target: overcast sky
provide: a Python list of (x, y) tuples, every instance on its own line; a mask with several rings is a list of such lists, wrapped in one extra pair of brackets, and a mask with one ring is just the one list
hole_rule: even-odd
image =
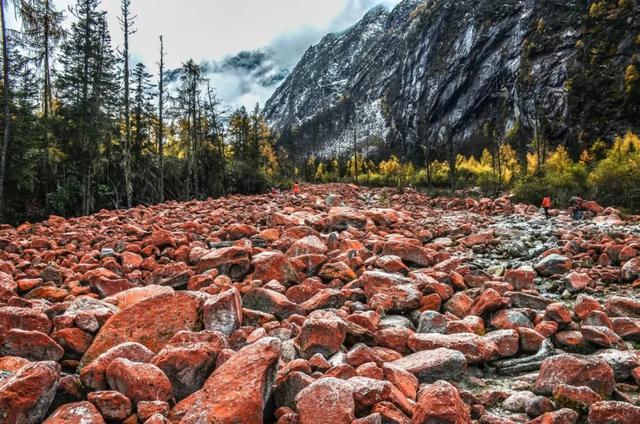
[[(190, 58), (209, 65), (211, 81), (224, 101), (233, 105), (252, 105), (258, 102), (264, 103), (281, 81), (287, 70), (291, 70), (309, 46), (318, 42), (326, 33), (340, 31), (354, 24), (372, 7), (381, 4), (391, 8), (401, 0), (132, 0), (132, 11), (137, 17), (135, 26), (137, 30), (131, 41), (132, 60), (143, 62), (155, 72), (159, 46), (158, 35), (164, 35), (167, 67), (178, 67), (180, 63)], [(108, 12), (110, 28), (114, 44), (121, 44), (121, 35), (117, 20), (120, 10), (120, 0), (102, 0), (102, 7)], [(263, 54), (246, 56), (240, 61), (231, 58), (240, 52), (257, 50)], [(70, 5), (76, 4), (75, 0), (55, 0), (56, 7), (65, 9)]]

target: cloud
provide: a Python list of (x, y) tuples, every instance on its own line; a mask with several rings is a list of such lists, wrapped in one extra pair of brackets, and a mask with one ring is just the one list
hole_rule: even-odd
[(228, 56), (218, 61), (210, 61), (203, 64), (206, 76), (217, 90), (219, 97), (234, 107), (243, 106), (251, 109), (257, 102), (262, 105), (280, 83), (285, 79), (289, 72), (289, 68), (279, 60), (269, 48), (250, 51), (243, 51), (235, 55)]

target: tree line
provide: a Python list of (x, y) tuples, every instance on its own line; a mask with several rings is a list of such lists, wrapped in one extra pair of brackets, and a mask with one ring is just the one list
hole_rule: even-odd
[[(79, 0), (65, 12), (57, 8), (54, 0), (0, 0), (2, 24), (2, 142), (0, 150), (0, 223), (46, 218), (50, 214), (70, 216), (90, 213), (103, 208), (119, 208), (166, 201), (217, 196), (230, 192), (249, 193), (266, 189), (270, 178), (280, 171), (277, 160), (286, 161), (286, 152), (277, 149), (258, 105), (250, 112), (243, 108), (232, 111), (219, 100), (201, 65), (189, 59), (177, 69), (166, 69), (163, 37), (159, 35), (156, 67), (150, 69), (142, 63), (131, 63), (129, 45), (136, 32), (136, 18), (131, 11), (131, 0), (121, 0), (118, 34), (122, 47), (116, 50), (100, 0)], [(10, 30), (6, 24), (10, 12), (19, 19), (19, 29)]]

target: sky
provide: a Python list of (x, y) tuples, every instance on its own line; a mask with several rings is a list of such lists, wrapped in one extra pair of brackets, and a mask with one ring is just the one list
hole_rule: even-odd
[[(326, 33), (341, 31), (355, 23), (372, 7), (382, 4), (390, 9), (401, 0), (132, 0), (132, 14), (137, 16), (135, 26), (136, 32), (131, 39), (131, 56), (134, 63), (141, 61), (155, 74), (159, 51), (159, 35), (164, 36), (167, 67), (178, 68), (181, 63), (190, 58), (207, 66), (207, 75), (222, 101), (231, 105), (252, 107), (257, 102), (264, 103), (311, 45), (316, 44)], [(117, 19), (120, 13), (120, 0), (102, 0), (102, 8), (107, 11), (110, 29), (114, 44), (119, 45), (122, 37)], [(54, 0), (57, 9), (64, 9), (76, 3), (76, 0)]]

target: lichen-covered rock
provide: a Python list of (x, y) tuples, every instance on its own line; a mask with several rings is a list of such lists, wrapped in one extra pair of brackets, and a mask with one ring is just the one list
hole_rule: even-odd
[(299, 414), (300, 424), (319, 424), (331, 422), (337, 424), (350, 424), (355, 417), (355, 405), (353, 389), (349, 383), (339, 379), (328, 377), (316, 381), (301, 391), (296, 398), (296, 407)]
[(209, 376), (202, 388), (177, 404), (172, 410), (169, 417), (170, 422), (186, 424), (191, 423), (195, 424), (203, 422), (252, 424), (263, 422), (263, 412), (266, 400), (269, 396), (282, 350), (282, 344), (279, 339), (266, 337), (240, 350)]
[(105, 372), (106, 378), (110, 388), (123, 394), (135, 404), (141, 401), (168, 401), (172, 395), (172, 390), (171, 383), (165, 374), (156, 365), (133, 362), (123, 358), (117, 358), (110, 363)]
[(560, 384), (565, 384), (578, 387), (583, 386), (588, 387), (601, 396), (609, 396), (613, 391), (615, 384), (614, 373), (612, 369), (606, 362), (601, 359), (584, 356), (567, 354), (561, 354), (544, 360), (542, 365), (534, 387), (535, 392), (548, 395), (552, 394), (554, 388)]
[(468, 424), (470, 421), (470, 414), (467, 405), (463, 402), (457, 389), (453, 386), (445, 381), (439, 381), (427, 386), (418, 394), (418, 398), (413, 412), (412, 423), (419, 424), (425, 424), (439, 422), (445, 422), (453, 424)]
[(37, 362), (25, 365), (14, 374), (6, 378), (0, 380), (0, 416), (3, 422), (33, 424), (40, 423), (45, 416), (55, 396), (61, 369), (57, 363), (49, 361), (50, 362)]
[(105, 421), (102, 416), (93, 404), (86, 401), (81, 401), (83, 402), (71, 403), (60, 406), (51, 416), (45, 420), (43, 424), (105, 424)]
[(202, 312), (203, 297), (189, 292), (174, 292), (160, 295), (145, 299), (113, 315), (100, 330), (89, 349), (81, 359), (81, 368), (110, 348), (126, 342), (135, 342), (145, 346), (154, 352), (158, 351), (178, 332), (184, 330), (200, 331), (203, 327)]

